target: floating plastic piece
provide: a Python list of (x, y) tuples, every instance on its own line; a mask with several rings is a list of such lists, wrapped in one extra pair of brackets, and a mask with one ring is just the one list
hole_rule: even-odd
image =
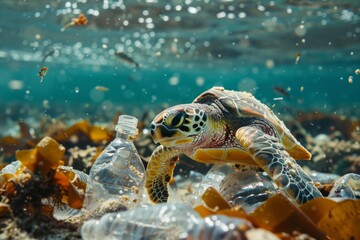
[(321, 184), (329, 184), (334, 182), (340, 178), (340, 176), (336, 174), (326, 173), (316, 172), (312, 172), (309, 174), (313, 181), (315, 182), (319, 182)]
[(138, 205), (143, 198), (142, 193), (145, 186), (144, 185), (145, 168), (135, 147), (133, 141), (138, 132), (137, 127), (137, 119), (134, 117), (125, 115), (121, 115), (115, 128), (116, 130), (116, 137), (104, 150), (95, 161), (90, 171), (90, 181), (86, 193), (86, 199), (84, 207), (89, 210), (92, 210), (99, 206), (102, 202), (113, 198), (118, 200), (120, 196), (126, 207), (133, 207)]
[(251, 216), (260, 221), (262, 225), (268, 225), (273, 232), (285, 232), (290, 234), (294, 231), (305, 233), (317, 239), (328, 239), (324, 233), (322, 233), (313, 221), (291, 201), (282, 193), (279, 193), (270, 198), (255, 210), (251, 215)]
[(99, 220), (90, 220), (85, 222), (81, 229), (81, 235), (84, 240), (93, 239), (166, 239), (170, 240), (174, 239), (185, 239), (189, 236), (188, 232), (199, 224), (202, 220), (200, 216), (189, 206), (184, 204), (159, 204), (145, 208), (135, 208), (127, 211), (116, 213), (110, 213), (105, 215)]
[(337, 197), (353, 199), (360, 199), (360, 175), (354, 173), (350, 173), (343, 176), (335, 182), (334, 186), (330, 192), (328, 197)]
[(252, 212), (263, 202), (278, 191), (278, 189), (274, 182), (266, 175), (263, 173), (259, 173), (252, 170), (248, 170), (243, 172), (236, 172), (225, 177), (221, 182), (219, 187), (219, 191), (229, 203), (233, 206), (238, 206), (244, 208), (248, 212)]

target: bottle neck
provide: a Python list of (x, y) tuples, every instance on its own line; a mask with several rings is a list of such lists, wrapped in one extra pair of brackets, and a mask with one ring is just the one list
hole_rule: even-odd
[(116, 138), (119, 138), (129, 140), (130, 138), (129, 137), (130, 135), (126, 133), (118, 131), (116, 131)]

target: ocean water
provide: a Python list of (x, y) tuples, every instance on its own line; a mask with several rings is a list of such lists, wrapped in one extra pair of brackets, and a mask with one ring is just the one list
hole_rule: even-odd
[[(30, 114), (57, 116), (64, 112), (74, 117), (85, 118), (97, 113), (97, 109), (110, 112), (119, 109), (139, 117), (141, 111), (158, 111), (161, 107), (190, 102), (202, 92), (213, 86), (222, 86), (228, 89), (252, 92), (258, 99), (280, 112), (314, 111), (360, 117), (360, 76), (354, 72), (360, 68), (360, 2), (356, 0), (318, 1), (300, 0), (248, 1), (222, 0), (141, 0), (76, 0), (71, 1), (55, 0), (1, 0), (0, 8), (0, 116), (13, 115), (25, 117)], [(64, 31), (60, 29), (81, 13), (89, 20), (86, 26), (72, 26)], [(38, 73), (43, 66), (49, 68), (42, 82)], [(129, 63), (117, 56), (118, 51), (130, 58), (133, 63)], [(282, 87), (290, 96), (282, 95), (273, 87)]]

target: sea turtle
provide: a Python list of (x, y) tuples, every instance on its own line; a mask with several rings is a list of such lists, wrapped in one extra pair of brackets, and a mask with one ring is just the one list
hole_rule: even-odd
[(184, 154), (196, 161), (204, 163), (232, 163), (236, 164), (258, 166), (267, 172), (270, 177), (294, 199), (299, 203), (304, 203), (311, 199), (322, 196), (311, 179), (295, 161), (300, 159), (309, 160), (311, 155), (295, 138), (283, 123), (269, 108), (247, 92), (230, 91), (220, 87), (213, 87), (200, 95), (190, 104), (184, 104), (171, 107), (158, 114), (151, 124), (150, 129), (154, 142), (162, 144), (154, 150), (146, 171), (146, 186), (149, 197), (155, 203), (166, 202), (168, 198), (168, 184), (172, 178), (174, 168), (180, 154)]

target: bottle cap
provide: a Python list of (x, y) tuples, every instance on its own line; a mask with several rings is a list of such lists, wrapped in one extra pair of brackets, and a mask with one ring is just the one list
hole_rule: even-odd
[(136, 135), (138, 130), (137, 127), (138, 119), (135, 117), (128, 115), (120, 115), (118, 119), (118, 122), (115, 128), (116, 131), (130, 135)]

